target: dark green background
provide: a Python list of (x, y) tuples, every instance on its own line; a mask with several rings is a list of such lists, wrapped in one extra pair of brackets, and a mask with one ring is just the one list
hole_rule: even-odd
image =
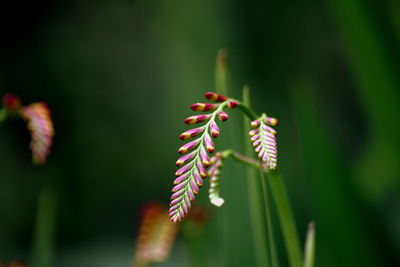
[[(315, 220), (317, 229), (317, 266), (400, 266), (400, 151), (399, 125), (400, 79), (400, 2), (396, 0), (256, 1), (223, 0), (183, 1), (119, 1), (15, 2), (1, 7), (0, 93), (12, 92), (19, 95), (25, 104), (37, 101), (47, 101), (52, 110), (56, 132), (53, 148), (47, 166), (31, 166), (29, 136), (22, 121), (6, 121), (0, 128), (0, 260), (29, 259), (39, 189), (44, 182), (51, 182), (57, 189), (58, 203), (54, 266), (127, 266), (132, 256), (140, 206), (150, 199), (167, 203), (175, 169), (176, 151), (181, 144), (176, 135), (187, 129), (181, 120), (193, 113), (187, 108), (191, 103), (203, 100), (202, 92), (213, 90), (215, 55), (220, 47), (229, 49), (230, 89), (232, 97), (240, 98), (242, 85), (250, 85), (254, 109), (279, 118), (279, 165), (288, 188), (302, 241), (308, 221)], [(214, 237), (202, 239), (204, 249), (207, 266), (253, 266), (254, 259), (247, 203), (239, 201), (245, 192), (232, 191), (242, 187), (229, 184), (230, 180), (241, 181), (242, 167), (235, 167), (235, 178), (224, 176), (222, 191), (226, 196), (226, 205), (217, 212), (227, 215), (230, 222), (222, 233), (215, 230), (218, 219), (212, 219), (207, 234)], [(187, 256), (180, 238), (171, 260), (163, 266), (187, 266)], [(240, 140), (240, 115), (232, 115), (236, 128), (224, 127), (222, 135), (230, 135), (227, 131), (238, 129), (233, 140)], [(218, 211), (201, 200), (212, 214)], [(227, 140), (222, 139), (216, 144), (228, 147)], [(240, 151), (242, 143), (232, 144)], [(205, 200), (207, 188), (200, 193)]]

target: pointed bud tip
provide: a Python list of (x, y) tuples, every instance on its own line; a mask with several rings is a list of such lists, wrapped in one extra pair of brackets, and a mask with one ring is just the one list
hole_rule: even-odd
[(228, 98), (228, 97), (221, 95), (217, 93), (211, 92), (206, 92), (204, 95), (206, 99), (210, 100), (211, 101), (219, 102), (223, 102), (229, 99)]
[(233, 109), (237, 107), (238, 103), (237, 101), (231, 101), (226, 105), (230, 108)]

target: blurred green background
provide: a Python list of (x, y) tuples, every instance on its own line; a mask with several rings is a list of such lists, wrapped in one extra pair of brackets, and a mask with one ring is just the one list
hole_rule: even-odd
[[(400, 129), (398, 108), (400, 101), (400, 2), (396, 0), (254, 1), (225, 0), (181, 1), (55, 1), (13, 2), (1, 7), (0, 94), (17, 93), (26, 104), (36, 101), (47, 101), (52, 110), (56, 133), (52, 153), (46, 166), (32, 166), (28, 134), (22, 121), (6, 121), (0, 128), (0, 260), (30, 259), (38, 195), (42, 184), (51, 183), (57, 191), (57, 211), (54, 253), (51, 266), (116, 266), (127, 266), (131, 260), (141, 204), (149, 200), (168, 202), (178, 148), (182, 143), (176, 136), (188, 128), (181, 121), (193, 113), (187, 108), (191, 103), (203, 100), (202, 93), (214, 89), (215, 54), (222, 46), (229, 50), (230, 96), (240, 98), (243, 84), (250, 85), (254, 110), (279, 118), (279, 167), (284, 176), (302, 240), (309, 220), (317, 222), (317, 266), (400, 266)], [(254, 266), (254, 251), (249, 224), (249, 213), (241, 167), (236, 166), (231, 175), (223, 176), (222, 192), (227, 203), (217, 211), (206, 202), (207, 188), (202, 189), (200, 200), (213, 216), (200, 244), (205, 266)], [(169, 261), (156, 266), (188, 266), (187, 248), (180, 237)], [(240, 115), (236, 113), (228, 123), (235, 125), (221, 133), (234, 141), (233, 147), (242, 152)], [(221, 149), (233, 144), (222, 138), (217, 143)], [(284, 253), (280, 232), (276, 226), (280, 251)]]

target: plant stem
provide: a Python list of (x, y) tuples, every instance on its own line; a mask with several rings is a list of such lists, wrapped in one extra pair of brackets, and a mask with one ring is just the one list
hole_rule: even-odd
[(227, 59), (228, 53), (226, 49), (220, 49), (217, 54), (216, 61), (215, 78), (215, 88), (217, 92), (223, 95), (228, 95), (227, 82)]
[[(294, 219), (284, 185), (280, 175), (275, 171), (269, 171), (261, 166), (259, 163), (255, 163), (255, 160), (231, 150), (227, 150), (223, 152), (227, 156), (231, 156), (238, 161), (248, 166), (247, 170), (253, 171), (256, 169), (263, 173), (262, 178), (262, 185), (264, 197), (264, 202), (268, 225), (269, 242), (270, 246), (272, 266), (277, 266), (279, 265), (276, 254), (276, 251), (272, 234), (271, 217), (268, 208), (266, 183), (264, 183), (266, 179), (265, 175), (267, 175), (271, 186), (271, 190), (274, 197), (283, 234), (290, 264), (293, 267), (302, 267), (302, 259), (301, 248), (296, 228)], [(252, 192), (256, 192), (255, 195), (260, 194), (253, 187), (252, 189), (253, 183), (249, 183), (250, 201), (251, 209), (257, 211), (260, 207), (259, 203), (253, 202), (255, 197), (252, 197)], [(260, 226), (258, 220), (261, 220), (261, 226), (263, 222), (260, 215), (252, 213), (252, 217), (253, 229), (259, 229), (255, 231), (261, 233), (265, 230), (260, 230)], [(248, 175), (248, 181), (256, 181), (255, 174), (254, 176)], [(255, 237), (256, 241), (259, 237)]]
[[(262, 196), (259, 189), (260, 187), (260, 182), (256, 178), (257, 174), (255, 168), (260, 169), (259, 163), (254, 163), (252, 159), (248, 157), (252, 155), (252, 148), (250, 144), (246, 144), (245, 147), (245, 152), (246, 156), (243, 156), (237, 153), (232, 153), (235, 159), (247, 165), (246, 171), (248, 195), (249, 199), (249, 207), (252, 229), (257, 266), (269, 266), (268, 243), (266, 239), (266, 230), (264, 226), (264, 216), (262, 206)], [(243, 90), (243, 104), (250, 107), (249, 87), (245, 87)], [(244, 137), (246, 141), (248, 138), (248, 133), (250, 129), (248, 118), (244, 115)], [(248, 117), (249, 114), (245, 113)]]
[(44, 184), (41, 189), (38, 200), (38, 205), (37, 212), (36, 223), (33, 242), (32, 257), (32, 267), (46, 267), (51, 266), (52, 251), (54, 240), (55, 221), (56, 205), (56, 195), (52, 186), (48, 184)]
[(4, 121), (7, 116), (7, 110), (4, 108), (3, 107), (0, 111), (0, 123)]
[(274, 237), (273, 233), (272, 220), (270, 209), (267, 184), (265, 173), (260, 168), (260, 175), (263, 192), (264, 204), (266, 217), (268, 233), (268, 238), (270, 251), (271, 259), (271, 266), (274, 267), (278, 267), (279, 265), (278, 258), (275, 245)]
[(315, 226), (313, 222), (310, 222), (308, 226), (307, 237), (306, 236), (305, 252), (304, 267), (312, 267), (314, 266), (315, 256)]
[(250, 108), (248, 104), (245, 104), (244, 100), (243, 102), (239, 102), (238, 107), (250, 120), (256, 120), (258, 117), (256, 113)]
[(294, 219), (289, 202), (285, 188), (281, 176), (275, 171), (269, 171), (267, 174), (269, 183), (270, 183), (272, 194), (273, 194), (282, 230), (287, 252), (289, 260), (290, 266), (295, 267), (302, 267), (302, 259), (301, 248), (296, 228)]

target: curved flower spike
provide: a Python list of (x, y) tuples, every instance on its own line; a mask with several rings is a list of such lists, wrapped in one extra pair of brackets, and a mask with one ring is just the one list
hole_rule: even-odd
[(195, 199), (195, 195), (199, 193), (199, 189), (203, 184), (203, 180), (207, 175), (207, 169), (210, 164), (210, 159), (208, 153), (212, 153), (215, 149), (215, 145), (211, 137), (215, 138), (219, 136), (220, 132), (216, 122), (217, 117), (222, 121), (228, 120), (228, 115), (223, 110), (225, 107), (232, 108), (236, 107), (238, 103), (237, 101), (215, 93), (209, 92), (204, 95), (207, 99), (218, 102), (218, 104), (202, 103), (192, 104), (191, 109), (197, 111), (213, 111), (209, 114), (191, 116), (184, 120), (186, 124), (190, 125), (198, 123), (205, 123), (203, 126), (186, 131), (179, 136), (183, 141), (192, 138), (197, 138), (178, 149), (178, 153), (185, 154), (177, 160), (176, 165), (181, 168), (175, 172), (176, 177), (174, 181), (173, 193), (171, 197), (170, 210), (169, 216), (171, 221), (178, 222), (182, 220), (187, 214), (192, 205), (191, 202)]
[(28, 106), (23, 108), (22, 113), (23, 118), (28, 121), (28, 128), (31, 133), (31, 141), (30, 145), (33, 155), (33, 162), (36, 164), (43, 164), (47, 159), (52, 143), (52, 138), (54, 135), (54, 131), (49, 109), (46, 103), (39, 102), (41, 103), (34, 103)]
[(134, 260), (135, 266), (147, 266), (148, 263), (165, 261), (169, 255), (177, 233), (178, 227), (168, 220), (168, 211), (165, 206), (157, 203), (150, 203), (145, 205), (142, 211), (142, 216), (139, 230), (139, 234), (135, 251), (135, 258)]
[(266, 124), (273, 126), (278, 124), (278, 120), (274, 118), (268, 117), (263, 113), (262, 117), (257, 120), (251, 122), (251, 126), (256, 129), (254, 129), (249, 132), (252, 141), (255, 148), (255, 152), (258, 153), (258, 157), (264, 162), (269, 169), (275, 169), (277, 164), (277, 144), (275, 135), (278, 133), (272, 128)]
[(224, 203), (224, 199), (220, 197), (219, 187), (221, 176), (220, 177), (221, 171), (222, 166), (223, 168), (223, 160), (222, 156), (220, 152), (217, 152), (216, 155), (211, 158), (211, 166), (209, 170), (208, 171), (208, 175), (210, 178), (209, 198), (211, 203), (217, 207), (221, 207)]

